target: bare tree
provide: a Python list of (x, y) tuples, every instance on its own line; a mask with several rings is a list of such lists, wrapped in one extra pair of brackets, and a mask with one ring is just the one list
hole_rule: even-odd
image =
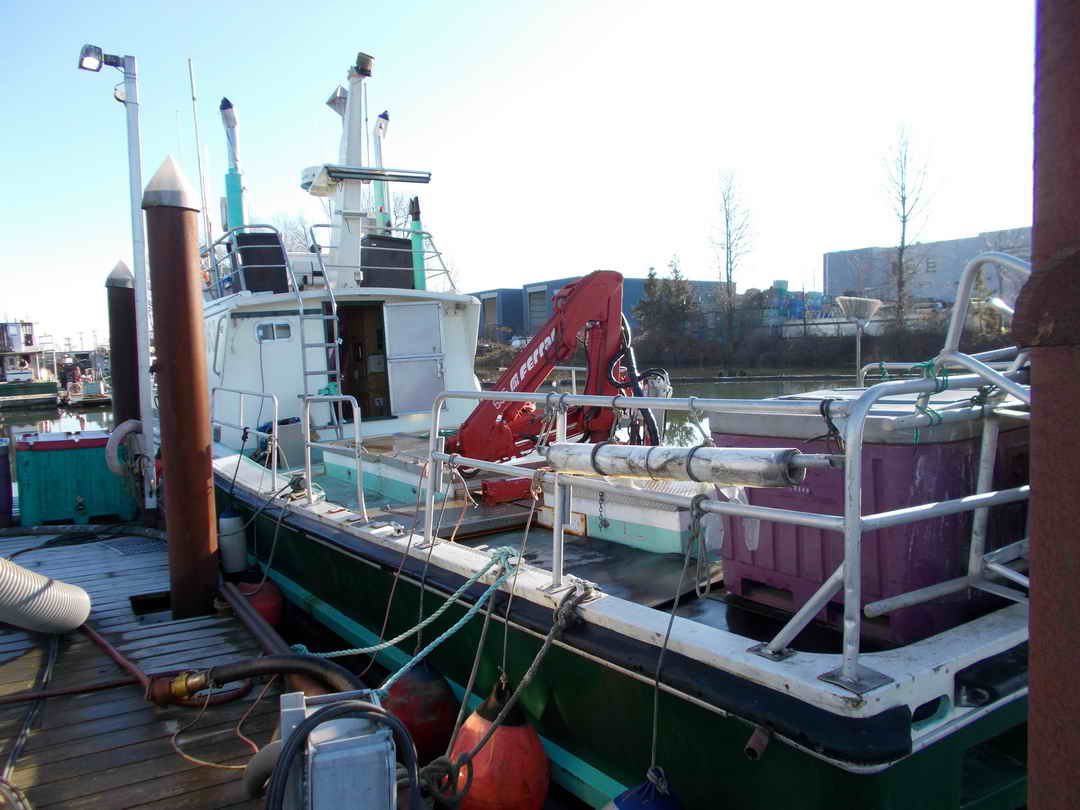
[(888, 191), (900, 230), (898, 243), (895, 250), (895, 258), (890, 267), (894, 283), (896, 298), (895, 316), (897, 327), (904, 327), (906, 310), (910, 297), (908, 283), (917, 271), (918, 263), (912, 255), (911, 244), (917, 240), (915, 233), (917, 222), (923, 215), (926, 172), (926, 164), (919, 161), (914, 157), (909, 134), (905, 128), (901, 128), (894, 149), (888, 160)]
[(294, 217), (281, 213), (274, 216), (272, 222), (273, 226), (278, 230), (281, 235), (283, 244), (287, 252), (306, 252), (309, 248), (309, 241), (310, 223), (306, 215), (302, 212), (298, 212)]
[(735, 274), (741, 260), (750, 250), (751, 229), (749, 211), (742, 202), (733, 171), (721, 173), (719, 184), (719, 209), (720, 221), (712, 244), (721, 281), (719, 296), (719, 302), (726, 321), (726, 341), (729, 351), (733, 350), (735, 338), (735, 305), (736, 295)]
[(392, 194), (390, 215), (391, 227), (396, 230), (401, 231), (405, 231), (409, 229), (411, 220), (410, 211), (410, 199), (409, 195), (396, 192)]

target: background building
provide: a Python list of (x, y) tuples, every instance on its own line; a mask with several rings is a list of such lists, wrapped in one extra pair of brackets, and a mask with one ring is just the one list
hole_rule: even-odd
[[(480, 335), (482, 339), (497, 340), (506, 340), (513, 336), (531, 336), (552, 316), (552, 298), (558, 290), (583, 276), (575, 276), (527, 284), (519, 288), (502, 288), (472, 293), (482, 304)], [(634, 329), (639, 325), (632, 311), (645, 295), (646, 278), (623, 278), (623, 311)], [(692, 281), (688, 282), (706, 310), (714, 308), (712, 302), (722, 283), (718, 281)]]
[[(1031, 228), (1025, 227), (984, 233), (972, 237), (910, 245), (907, 250), (906, 265), (910, 261), (909, 277), (906, 286), (909, 296), (916, 301), (952, 303), (955, 299), (956, 289), (963, 268), (972, 257), (979, 253), (991, 250), (1001, 251), (1026, 259), (1030, 258)], [(868, 247), (859, 249), (826, 253), (823, 257), (825, 295), (830, 296), (853, 295), (891, 300), (896, 299), (896, 283), (892, 270), (896, 257), (896, 247)], [(992, 267), (983, 270), (983, 278), (990, 290), (1008, 300), (1015, 297), (1020, 283), (1015, 275)]]

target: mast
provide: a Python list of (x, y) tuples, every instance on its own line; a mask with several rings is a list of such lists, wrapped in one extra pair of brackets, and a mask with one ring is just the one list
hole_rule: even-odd
[(188, 58), (189, 80), (191, 94), (196, 153), (199, 178), (204, 244), (208, 253), (212, 242), (211, 225), (207, 203), (205, 178), (202, 157), (202, 153), (197, 108), (197, 103), (192, 60)]
[[(374, 193), (374, 205), (378, 227), (385, 232), (389, 232), (391, 225), (391, 219), (389, 207), (390, 203), (386, 180), (373, 181)], [(374, 166), (379, 169), (384, 168), (382, 156), (382, 141), (386, 136), (389, 123), (389, 116), (387, 111), (383, 111), (378, 117), (374, 133)]]
[(219, 107), (225, 131), (229, 169), (225, 177), (226, 201), (224, 221), (221, 226), (224, 232), (243, 225), (245, 221), (242, 176), (238, 158), (237, 119), (235, 110), (228, 98), (223, 98)]
[[(330, 264), (338, 268), (359, 268), (361, 264), (361, 242), (365, 229), (365, 220), (369, 215), (369, 203), (364, 192), (364, 183), (357, 180), (345, 180), (337, 184), (333, 220), (334, 245), (330, 250)], [(348, 166), (362, 166), (366, 136), (364, 101), (364, 83), (371, 77), (374, 57), (358, 52), (355, 64), (349, 67), (347, 75), (349, 86), (346, 92), (338, 89), (328, 102), (329, 106), (343, 116), (343, 128), (340, 153), (341, 164)], [(345, 97), (344, 107), (339, 103), (343, 93)], [(347, 285), (350, 279), (342, 278)]]

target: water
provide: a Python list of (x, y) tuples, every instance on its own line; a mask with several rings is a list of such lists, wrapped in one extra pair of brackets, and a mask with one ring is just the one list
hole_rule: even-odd
[[(111, 407), (107, 405), (71, 410), (59, 408), (11, 409), (0, 409), (0, 438), (9, 438), (13, 443), (19, 434), (30, 432), (46, 433), (55, 432), (102, 430), (112, 430), (113, 418)], [(12, 480), (15, 481), (14, 453), (9, 451), (9, 462), (12, 466)]]
[[(778, 380), (735, 382), (690, 382), (682, 383), (677, 379), (672, 379), (675, 397), (697, 396), (720, 399), (762, 399), (833, 387), (839, 381), (819, 380)], [(707, 437), (711, 435), (708, 417), (702, 418), (700, 431), (696, 426), (688, 413), (670, 411), (667, 415), (667, 423), (663, 443), (678, 446), (693, 446), (703, 441), (702, 429)]]

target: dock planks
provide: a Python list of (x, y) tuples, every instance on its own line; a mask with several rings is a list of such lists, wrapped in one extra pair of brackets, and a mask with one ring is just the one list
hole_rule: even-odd
[[(191, 763), (176, 754), (169, 739), (176, 730), (194, 720), (199, 710), (180, 707), (159, 708), (145, 701), (139, 685), (129, 685), (43, 700), (9, 778), (26, 792), (34, 808), (260, 808), (261, 801), (247, 802), (240, 790), (240, 771), (211, 768)], [(146, 672), (205, 667), (259, 655), (262, 651), (233, 615), (208, 616), (172, 622), (165, 613), (136, 616), (130, 596), (169, 590), (165, 545), (159, 541), (125, 538), (73, 546), (38, 549), (20, 554), (15, 561), (30, 570), (83, 587), (91, 595), (93, 607), (89, 623)], [(263, 685), (257, 683), (248, 695), (225, 705), (209, 707), (179, 741), (186, 754), (215, 763), (244, 764), (252, 751), (236, 734), (237, 722), (251, 708), (242, 730), (260, 745), (269, 740), (277, 724), (277, 688), (251, 709)], [(35, 689), (48, 656), (49, 638), (0, 624), (0, 696)], [(126, 674), (82, 633), (71, 633), (61, 638), (52, 675), (45, 689), (103, 683)], [(33, 703), (0, 706), (0, 768), (6, 762)], [(48, 537), (0, 538), (0, 557), (43, 544)]]

